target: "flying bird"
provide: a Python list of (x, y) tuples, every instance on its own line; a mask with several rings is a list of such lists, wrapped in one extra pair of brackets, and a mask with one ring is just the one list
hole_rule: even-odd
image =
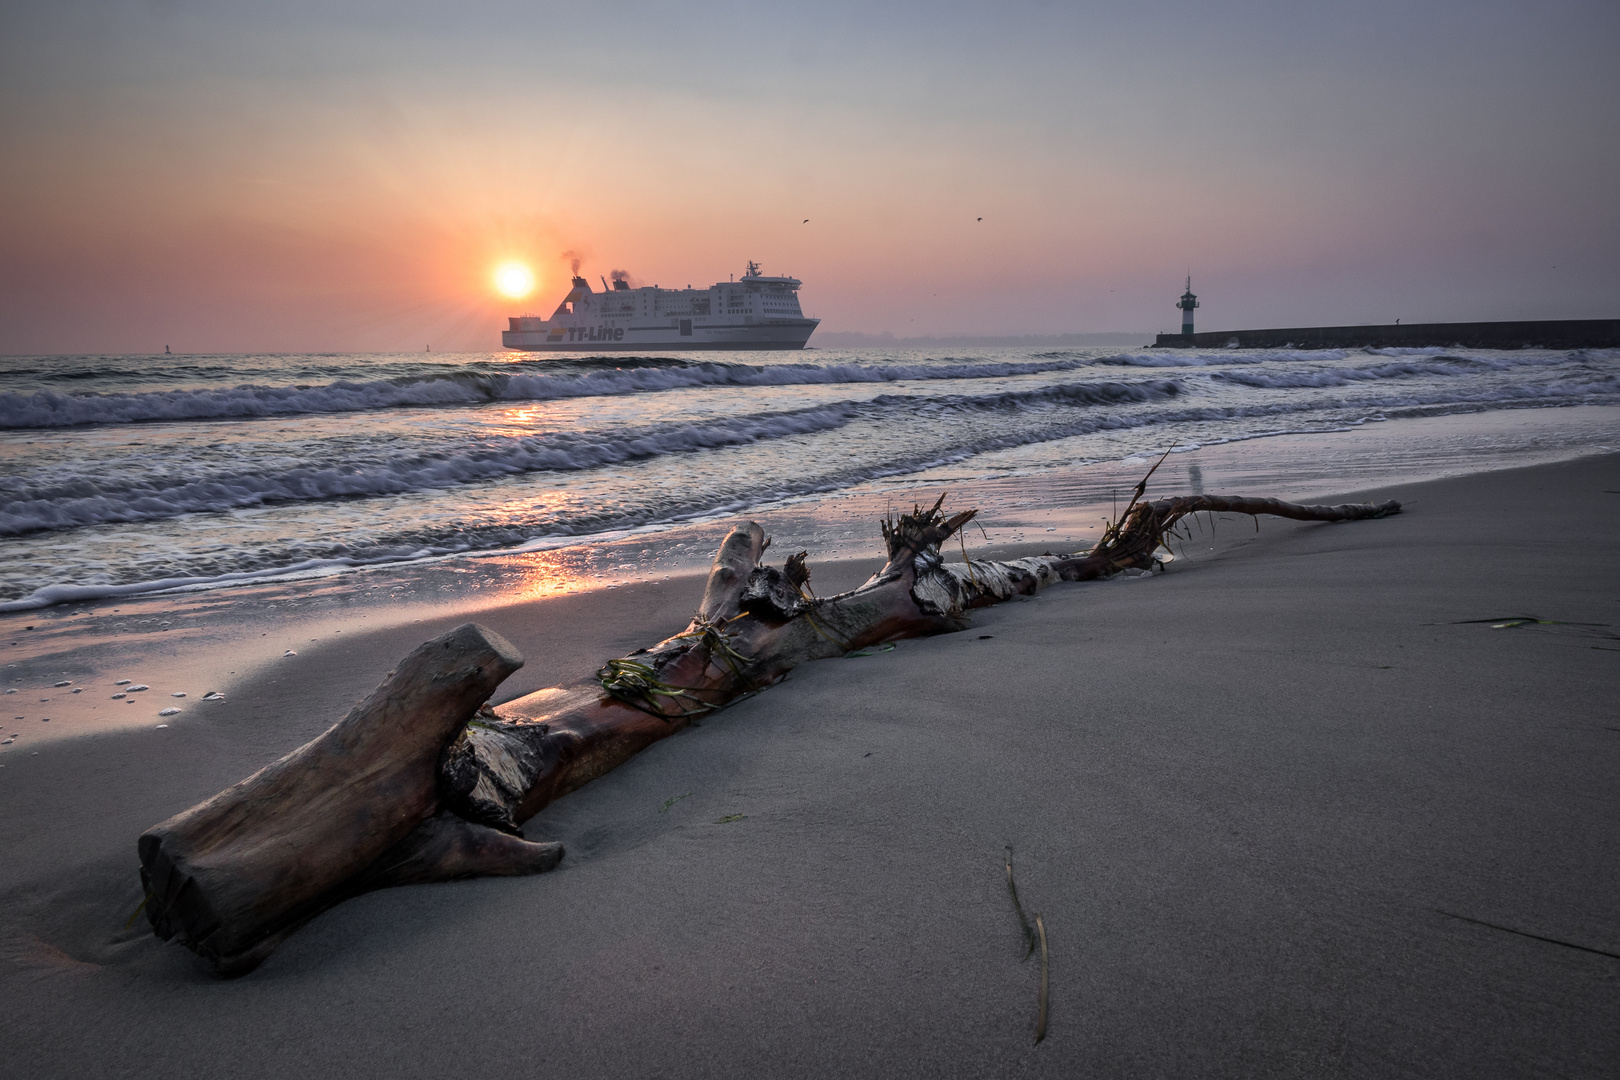
[(982, 222), (983, 218), (979, 217), (975, 219), (978, 220), (976, 221)]
[(801, 223), (808, 223), (809, 219), (803, 219), (805, 220)]

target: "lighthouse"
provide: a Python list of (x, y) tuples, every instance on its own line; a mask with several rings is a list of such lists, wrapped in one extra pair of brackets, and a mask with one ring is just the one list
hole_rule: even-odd
[(1190, 290), (1190, 273), (1187, 279), (1186, 290), (1179, 300), (1176, 306), (1183, 312), (1181, 334), (1191, 336), (1194, 332), (1194, 323), (1193, 310), (1200, 306), (1196, 296)]

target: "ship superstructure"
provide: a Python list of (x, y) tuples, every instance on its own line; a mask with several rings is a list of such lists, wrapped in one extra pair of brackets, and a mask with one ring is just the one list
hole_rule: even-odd
[(636, 351), (682, 349), (802, 349), (820, 321), (803, 315), (797, 293), (803, 282), (793, 277), (763, 275), (758, 264), (750, 260), (740, 280), (717, 283), (706, 289), (663, 289), (656, 286), (633, 288), (616, 272), (611, 286), (603, 280), (604, 292), (594, 292), (585, 277), (573, 276), (572, 288), (549, 319), (530, 316), (511, 317), (501, 339), (506, 348), (530, 351)]

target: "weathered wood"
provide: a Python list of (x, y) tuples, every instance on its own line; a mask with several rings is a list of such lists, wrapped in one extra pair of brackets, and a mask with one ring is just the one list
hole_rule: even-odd
[(524, 663), (515, 648), (493, 631), (468, 623), (414, 650), (370, 695), (327, 732), (213, 798), (154, 827), (139, 839), (138, 850), (148, 897), (145, 910), (158, 936), (186, 944), (224, 973), (256, 965), (269, 944), (333, 902), (332, 895), (439, 810), (438, 763), (445, 746), (503, 679)]
[(469, 624), (417, 650), (364, 702), (328, 733), (235, 787), (149, 831), (139, 842), (150, 917), (159, 936), (178, 938), (229, 974), (248, 970), (315, 913), (367, 889), (488, 874), (522, 874), (550, 870), (562, 856), (562, 845), (525, 842), (518, 827), (542, 808), (714, 710), (775, 683), (798, 664), (894, 640), (964, 628), (972, 609), (1035, 592), (1059, 580), (1084, 581), (1155, 564), (1160, 546), (1184, 517), (1201, 511), (1271, 514), (1302, 520), (1339, 521), (1398, 513), (1399, 503), (1304, 506), (1272, 500), (1199, 495), (1144, 502), (1145, 476), (1122, 515), (1088, 552), (947, 564), (940, 546), (975, 516), (973, 510), (946, 517), (939, 503), (882, 523), (889, 556), (881, 569), (857, 589), (824, 599), (809, 592), (810, 571), (802, 551), (778, 569), (759, 562), (770, 541), (755, 522), (733, 528), (717, 553), (698, 612), (683, 633), (606, 664), (592, 676), (532, 693), (493, 709), (478, 706), (521, 659), (500, 637)]
[(381, 855), (354, 879), (352, 891), (354, 895), (375, 889), (405, 885), (437, 883), (477, 876), (519, 876), (551, 870), (561, 861), (565, 846), (556, 842), (531, 842), (494, 828), (467, 821), (445, 810), (426, 820)]
[(780, 570), (757, 563), (769, 542), (755, 523), (737, 527), (725, 538), (710, 575), (703, 607), (684, 632), (603, 668), (595, 677), (536, 692), (498, 707), (486, 720), (465, 730), (445, 753), (447, 805), (472, 820), (511, 830), (555, 800), (737, 697), (769, 686), (800, 663), (898, 639), (961, 629), (970, 610), (1037, 591), (1055, 582), (1091, 580), (1131, 568), (1151, 568), (1159, 545), (1183, 517), (1196, 512), (1266, 513), (1302, 520), (1339, 521), (1398, 513), (1399, 503), (1305, 506), (1268, 499), (1192, 496), (1140, 503), (1146, 477), (1126, 510), (1093, 550), (1070, 555), (1046, 555), (1006, 562), (945, 563), (940, 547), (975, 515), (972, 510), (946, 518), (937, 504), (882, 524), (890, 557), (859, 589), (821, 599), (804, 592), (810, 573), (800, 552)]
[(472, 877), (525, 875), (552, 870), (560, 861), (565, 851), (562, 843), (534, 843), (482, 825), (472, 823), (444, 811), (425, 820), (363, 870), (321, 894), (315, 901), (301, 905), (297, 914), (241, 951), (220, 958), (203, 953), (218, 974), (229, 976), (243, 975), (262, 963), (282, 942), (324, 911), (341, 902), (370, 891), (397, 886), (440, 883)]
[(919, 569), (933, 570), (939, 563), (938, 545), (974, 515), (971, 511), (943, 520), (936, 508), (884, 524), (891, 555), (885, 566), (859, 589), (827, 599), (808, 597), (800, 590), (810, 577), (802, 554), (789, 559), (787, 571), (756, 565), (768, 542), (758, 524), (739, 525), (726, 536), (711, 572), (702, 609), (682, 633), (606, 666), (596, 676), (532, 693), (494, 709), (494, 715), (466, 728), (446, 752), (444, 771), (447, 805), (461, 816), (510, 831), (550, 803), (740, 695), (768, 687), (800, 663), (891, 640), (961, 627), (961, 611), (941, 614), (920, 609), (910, 593)]
[(757, 524), (750, 522), (728, 532), (711, 567), (703, 598), (699, 605), (696, 618), (709, 622), (729, 620), (737, 615), (739, 599), (769, 542), (762, 528)]

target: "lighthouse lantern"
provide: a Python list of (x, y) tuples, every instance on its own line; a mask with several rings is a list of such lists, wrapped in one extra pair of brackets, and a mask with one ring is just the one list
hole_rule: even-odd
[(1193, 310), (1200, 306), (1196, 297), (1191, 291), (1189, 274), (1187, 279), (1186, 290), (1176, 305), (1183, 313), (1181, 333), (1185, 335), (1192, 335), (1194, 331), (1194, 321)]

